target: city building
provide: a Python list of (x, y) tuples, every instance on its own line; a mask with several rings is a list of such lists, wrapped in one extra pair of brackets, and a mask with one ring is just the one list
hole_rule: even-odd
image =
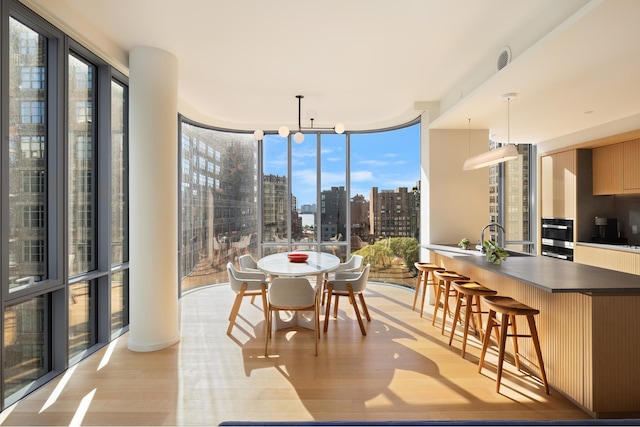
[(419, 192), (409, 192), (406, 187), (400, 187), (395, 190), (378, 190), (378, 187), (372, 187), (370, 197), (370, 211), (369, 216), (371, 219), (371, 233), (375, 239), (387, 237), (415, 237), (418, 232), (419, 222), (417, 221), (420, 212), (415, 210), (419, 207)]

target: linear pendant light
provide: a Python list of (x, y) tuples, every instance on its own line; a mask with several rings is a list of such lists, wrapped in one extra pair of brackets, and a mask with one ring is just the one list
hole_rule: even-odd
[(509, 112), (510, 100), (515, 98), (518, 95), (514, 93), (509, 93), (502, 96), (503, 99), (507, 100), (508, 106), (508, 141), (506, 145), (469, 158), (464, 163), (463, 170), (472, 170), (494, 165), (510, 160), (516, 159), (519, 154), (515, 145), (510, 143), (510, 121)]

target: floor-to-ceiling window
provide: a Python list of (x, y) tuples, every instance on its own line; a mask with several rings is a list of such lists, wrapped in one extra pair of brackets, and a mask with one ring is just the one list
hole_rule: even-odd
[[(248, 133), (212, 129), (192, 123), (183, 117), (180, 122), (181, 166), (181, 267), (182, 289), (187, 290), (197, 286), (228, 281), (224, 265), (228, 262), (236, 262), (239, 255), (250, 252), (255, 258), (278, 252), (298, 250), (324, 251), (337, 255), (345, 262), (356, 250), (372, 263), (371, 280), (411, 285), (415, 282), (411, 267), (417, 258), (420, 199), (420, 125), (418, 120), (396, 128), (369, 132), (347, 132), (343, 134), (315, 131), (306, 132), (302, 143), (270, 131), (258, 142)], [(244, 182), (243, 190), (233, 186), (231, 182)], [(242, 226), (238, 221), (238, 215), (243, 216)]]
[[(73, 53), (68, 56), (68, 157), (68, 179), (67, 183), (68, 193), (68, 273), (71, 278), (96, 270), (97, 266), (96, 251), (96, 241), (97, 231), (96, 227), (97, 193), (95, 183), (97, 175), (96, 154), (97, 122), (93, 106), (96, 101), (96, 66)], [(70, 358), (86, 350), (96, 343), (95, 313), (96, 293), (96, 280), (81, 280), (70, 284), (69, 315)]]
[(2, 34), (0, 49), (2, 68), (0, 92), (2, 109), (0, 170), (2, 174), (0, 198), (2, 213), (0, 274), (3, 284), (1, 296), (2, 318), (0, 386), (3, 408), (110, 341), (112, 337), (126, 330), (128, 323), (128, 269), (127, 111), (127, 79), (94, 54), (18, 2), (7, 0), (2, 3), (0, 30)]

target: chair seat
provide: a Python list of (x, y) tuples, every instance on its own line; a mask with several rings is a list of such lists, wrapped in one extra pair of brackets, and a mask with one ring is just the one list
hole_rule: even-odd
[(484, 296), (483, 300), (490, 309), (503, 314), (512, 315), (522, 315), (526, 316), (539, 314), (539, 310), (532, 308), (509, 297), (496, 295), (492, 296)]
[(461, 292), (468, 295), (479, 296), (485, 296), (495, 295), (497, 292), (482, 285), (474, 281), (456, 281), (452, 283), (452, 287), (457, 291)]

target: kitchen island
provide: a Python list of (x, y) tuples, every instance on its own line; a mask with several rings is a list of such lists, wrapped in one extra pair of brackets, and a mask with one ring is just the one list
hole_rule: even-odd
[[(640, 276), (541, 256), (511, 256), (499, 266), (490, 263), (476, 251), (466, 251), (451, 245), (426, 244), (421, 246), (430, 251), (430, 261), (467, 276), (496, 291), (501, 295), (509, 296), (541, 311), (536, 319), (548, 380), (551, 387), (565, 395), (593, 416), (599, 418), (634, 418), (640, 415)], [(520, 351), (531, 361), (535, 358), (530, 340), (523, 340)], [(518, 325), (520, 330), (527, 330), (524, 323)], [(529, 365), (531, 371), (536, 372), (535, 368)]]

